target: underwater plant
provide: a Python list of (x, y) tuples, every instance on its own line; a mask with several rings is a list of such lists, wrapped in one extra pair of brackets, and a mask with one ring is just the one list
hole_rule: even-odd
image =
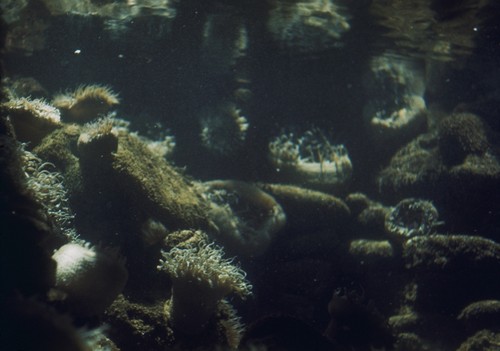
[(297, 137), (294, 133), (283, 133), (272, 140), (269, 144), (269, 157), (272, 164), (284, 177), (292, 181), (305, 182), (310, 184), (323, 185), (343, 185), (351, 178), (353, 167), (346, 148), (344, 145), (333, 145), (321, 130), (314, 128)]
[(57, 95), (52, 102), (54, 106), (61, 110), (63, 118), (64, 119), (71, 122), (83, 123), (91, 121), (102, 115), (104, 115), (109, 112), (112, 108), (119, 104), (118, 95), (109, 87), (101, 85), (84, 85), (77, 88), (75, 91)]
[(246, 273), (240, 268), (233, 264), (232, 259), (225, 259), (223, 249), (213, 243), (207, 244), (203, 241), (181, 248), (176, 246), (169, 251), (162, 251), (163, 258), (157, 268), (169, 274), (172, 280), (172, 295), (165, 305), (165, 314), (173, 328), (187, 335), (196, 335), (202, 333), (207, 327), (216, 314), (219, 302), (227, 296), (233, 293), (244, 299), (251, 294), (252, 287), (245, 277)]

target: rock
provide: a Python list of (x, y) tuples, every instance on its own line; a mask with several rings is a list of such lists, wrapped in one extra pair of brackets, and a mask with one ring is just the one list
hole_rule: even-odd
[(485, 125), (479, 117), (470, 113), (457, 113), (449, 116), (442, 120), (438, 126), (439, 150), (444, 162), (449, 165), (454, 165), (461, 164), (467, 155), (472, 154), (480, 155), (485, 153), (489, 147), (489, 143), (487, 138)]
[(392, 246), (389, 241), (385, 241), (369, 240), (359, 239), (361, 240), (353, 240), (350, 245), (349, 250), (350, 254), (360, 258), (364, 261), (365, 259), (372, 260), (381, 260), (393, 257), (393, 250)]
[(500, 346), (500, 332), (496, 332), (491, 330), (481, 330), (469, 338), (464, 342), (460, 346), (456, 351), (498, 351)]
[(276, 184), (261, 184), (260, 187), (265, 191), (272, 195), (283, 208), (287, 217), (288, 228), (293, 228), (294, 231), (301, 231), (306, 229), (309, 233), (319, 228), (337, 228), (350, 217), (350, 211), (346, 204), (340, 199), (334, 196), (321, 192), (302, 188), (297, 186)]
[(490, 328), (497, 328), (500, 324), (500, 300), (484, 300), (482, 301), (478, 301), (470, 304), (463, 309), (458, 316), (457, 319), (465, 324), (468, 331), (475, 331)]
[(500, 295), (500, 285), (491, 283), (486, 277), (496, 276), (500, 270), (500, 245), (492, 240), (480, 237), (461, 235), (430, 235), (416, 237), (407, 241), (403, 248), (403, 256), (407, 268), (415, 274), (415, 280), (417, 287), (415, 304), (420, 310), (430, 312), (437, 310), (443, 312), (458, 313), (463, 306), (475, 301), (493, 298)]
[(108, 182), (116, 184), (122, 193), (128, 197), (131, 205), (148, 213), (150, 217), (160, 220), (169, 228), (204, 228), (207, 224), (205, 203), (192, 184), (163, 159), (152, 153), (143, 142), (136, 137), (127, 133), (120, 133), (119, 138), (118, 151), (113, 156)]

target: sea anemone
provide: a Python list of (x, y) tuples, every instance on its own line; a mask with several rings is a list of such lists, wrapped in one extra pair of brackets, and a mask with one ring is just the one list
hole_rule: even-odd
[(55, 287), (64, 295), (64, 301), (72, 311), (80, 315), (97, 315), (103, 312), (115, 299), (125, 286), (128, 276), (124, 259), (118, 254), (116, 250), (93, 247), (88, 244), (71, 243), (64, 245), (55, 252), (52, 257), (57, 262), (56, 281)]
[(368, 130), (371, 136), (377, 141), (386, 146), (386, 142), (404, 143), (425, 130), (427, 126), (426, 104), (423, 98), (425, 87), (423, 70), (415, 61), (393, 55), (382, 55), (373, 58), (370, 65), (370, 75), (365, 79), (370, 99), (364, 109), (364, 113)]
[(226, 156), (234, 153), (242, 146), (245, 141), (249, 124), (246, 118), (241, 114), (241, 110), (236, 107), (233, 103), (225, 103), (210, 110), (205, 112), (200, 121), (201, 127), (201, 140), (204, 147), (214, 154), (221, 156)]
[(118, 140), (119, 128), (122, 128), (121, 124), (121, 120), (115, 119), (109, 116), (107, 116), (90, 123), (85, 124), (83, 131), (78, 138), (77, 147), (81, 158), (85, 160), (95, 160), (108, 159), (112, 152), (116, 152), (118, 147)]
[(144, 222), (141, 226), (140, 233), (141, 231), (141, 237), (143, 242), (145, 246), (151, 246), (159, 243), (165, 239), (168, 234), (168, 231), (164, 225), (159, 221), (152, 219), (154, 218), (150, 218)]
[(71, 122), (84, 123), (95, 119), (101, 115), (105, 115), (107, 113), (114, 107), (119, 104), (119, 100), (117, 94), (112, 91), (112, 89), (106, 86), (98, 85), (85, 85), (77, 88), (74, 92), (57, 95), (52, 102), (54, 106), (60, 109), (64, 119)]
[(372, 130), (372, 134), (376, 136), (383, 135), (384, 137), (393, 138), (404, 136), (412, 130), (421, 130), (421, 126), (425, 124), (426, 117), (425, 113), (426, 105), (422, 97), (413, 95), (413, 96), (403, 96), (401, 106), (397, 107), (395, 111), (387, 111), (383, 110), (377, 111), (370, 121), (370, 127)]
[(289, 181), (317, 185), (329, 186), (334, 185), (343, 185), (351, 178), (352, 172), (352, 165), (345, 145), (333, 145), (327, 138), (323, 132), (316, 128), (314, 128), (297, 137), (294, 133), (283, 133), (269, 143), (269, 157), (272, 164), (281, 175)]
[(319, 0), (297, 1), (289, 1), (277, 0), (272, 2), (274, 6), (270, 12), (267, 26), (274, 39), (280, 43), (284, 48), (292, 49), (301, 52), (316, 52), (339, 46), (339, 41), (343, 33), (349, 30), (350, 28), (347, 18), (344, 14), (345, 10), (331, 1)]
[(176, 247), (167, 252), (162, 250), (163, 257), (157, 269), (167, 272), (172, 280), (172, 297), (165, 305), (165, 312), (168, 320), (174, 329), (188, 335), (196, 335), (203, 332), (217, 312), (218, 304), (223, 298), (232, 293), (244, 298), (250, 295), (252, 287), (246, 279), (246, 273), (240, 268), (234, 265), (230, 259), (223, 258), (224, 252), (221, 248), (212, 243), (208, 244), (201, 242), (186, 248), (180, 248)]
[(275, 234), (283, 228), (286, 222), (286, 216), (280, 204), (269, 194), (255, 186), (241, 181), (225, 180), (216, 180), (203, 183), (204, 194), (210, 203), (209, 217), (217, 230), (217, 240), (223, 244), (230, 252), (240, 255), (253, 256), (260, 255), (266, 250)]
[(17, 140), (30, 143), (30, 145), (37, 145), (44, 137), (57, 128), (61, 127), (60, 118), (60, 112), (54, 107), (48, 104), (44, 100), (36, 99), (32, 100), (25, 98), (11, 99), (1, 105), (2, 110), (9, 116), (15, 131)]
[(70, 240), (76, 238), (72, 224), (74, 215), (69, 205), (69, 199), (67, 191), (64, 184), (64, 176), (55, 170), (55, 166), (51, 163), (45, 162), (32, 153), (24, 150), (22, 153), (23, 169), (26, 176), (26, 185), (36, 199), (46, 211), (48, 217), (58, 230), (67, 236)]
[(439, 215), (437, 210), (430, 201), (411, 198), (401, 200), (391, 211), (387, 213), (385, 220), (385, 229), (388, 234), (399, 240), (405, 240), (415, 236), (419, 236), (432, 234), (437, 226), (441, 224), (438, 220)]

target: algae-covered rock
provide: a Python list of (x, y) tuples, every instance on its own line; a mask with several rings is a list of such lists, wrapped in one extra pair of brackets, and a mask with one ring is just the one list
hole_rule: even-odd
[(261, 184), (260, 187), (265, 191), (272, 195), (282, 206), (287, 216), (288, 220), (287, 226), (296, 230), (300, 230), (305, 228), (309, 231), (322, 227), (337, 227), (348, 219), (350, 215), (350, 211), (346, 204), (340, 199), (334, 196), (321, 192), (302, 188), (297, 186), (276, 184)]
[(489, 144), (486, 132), (486, 127), (480, 118), (474, 114), (466, 113), (457, 113), (449, 116), (442, 120), (438, 126), (439, 144), (440, 153), (445, 163), (450, 165), (454, 165), (462, 163), (465, 157), (470, 154), (475, 154), (480, 155), (487, 151)]
[(393, 331), (401, 333), (417, 330), (418, 326), (421, 322), (419, 315), (407, 307), (403, 307), (401, 311), (396, 315), (391, 316), (388, 321), (388, 322), (391, 327)]
[(407, 268), (414, 273), (416, 288), (416, 294), (415, 303), (417, 308), (422, 311), (431, 312), (437, 310), (443, 312), (458, 314), (463, 307), (475, 301), (496, 298), (500, 293), (500, 286), (491, 283), (491, 277), (497, 275), (500, 270), (500, 245), (493, 241), (482, 237), (461, 235), (430, 235), (415, 237), (407, 241), (403, 249), (403, 255)]
[(464, 342), (460, 346), (456, 351), (498, 351), (500, 346), (500, 332), (496, 332), (491, 330), (482, 330), (470, 337)]
[(473, 266), (494, 267), (500, 268), (500, 244), (488, 239), (476, 236), (456, 235), (431, 235), (427, 236), (421, 236), (410, 239), (405, 246), (404, 253), (408, 268), (415, 269), (449, 270), (458, 267), (464, 266), (472, 268)]
[(55, 233), (42, 205), (38, 201), (27, 184), (23, 160), (23, 152), (21, 146), (13, 137), (13, 127), (6, 118), (0, 117), (0, 221), (1, 225), (0, 266), (0, 271), (2, 282), (0, 288), (1, 306), (8, 300), (3, 297), (22, 295), (26, 296), (43, 295), (55, 284), (55, 263), (50, 257), (50, 249), (46, 246), (54, 239)]
[(40, 144), (33, 149), (33, 153), (37, 155), (46, 162), (52, 163), (60, 173), (64, 174), (64, 182), (71, 196), (76, 190), (81, 188), (81, 174), (79, 161), (76, 152), (76, 144), (81, 131), (81, 127), (74, 125), (64, 125), (64, 127), (56, 130), (43, 139)]
[(373, 201), (368, 198), (368, 196), (362, 193), (352, 193), (348, 195), (347, 195), (345, 199), (345, 201), (350, 210), (352, 215), (354, 216), (358, 216), (362, 211), (369, 207), (373, 205)]
[(473, 154), (467, 155), (462, 163), (451, 168), (444, 174), (440, 183), (440, 194), (442, 198), (440, 201), (448, 208), (444, 208), (452, 214), (453, 225), (461, 231), (470, 232), (483, 232), (485, 236), (496, 240), (500, 239), (500, 229), (497, 223), (498, 214), (500, 210), (500, 205), (496, 189), (500, 188), (500, 163), (498, 157), (488, 151), (481, 155)]
[(415, 333), (401, 333), (397, 335), (394, 350), (399, 351), (431, 351), (432, 347), (426, 344), (424, 340)]
[(435, 186), (436, 176), (440, 174), (442, 170), (442, 166), (439, 159), (436, 133), (431, 132), (418, 137), (399, 150), (392, 158), (389, 165), (379, 175), (377, 181), (380, 193), (391, 199), (395, 198), (400, 199), (401, 196), (411, 197), (414, 196), (421, 196), (432, 191)]
[[(98, 133), (107, 122), (103, 123), (84, 127), (69, 125), (50, 134), (33, 151), (44, 160), (53, 163), (63, 174), (75, 211), (79, 216), (80, 223), (86, 219), (100, 217), (101, 212), (113, 211), (113, 217), (126, 213), (135, 213), (138, 219), (155, 218), (171, 228), (194, 228), (202, 226), (206, 223), (203, 201), (189, 182), (164, 159), (152, 153), (140, 139), (123, 130), (119, 132), (108, 130)], [(127, 215), (123, 219), (131, 220)]]
[(139, 138), (122, 132), (119, 136), (118, 150), (113, 156), (109, 181), (118, 183), (118, 188), (130, 197), (130, 205), (140, 208), (151, 216), (162, 220), (166, 224), (172, 227), (197, 228), (205, 226), (207, 222), (204, 202), (184, 176), (178, 172), (162, 158), (152, 153)]
[(360, 234), (363, 233), (363, 236), (376, 237), (385, 236), (385, 231), (384, 227), (385, 223), (385, 219), (390, 212), (390, 208), (377, 203), (375, 203), (365, 209), (356, 217), (357, 223), (360, 228)]
[(110, 330), (110, 335), (116, 342), (119, 347), (139, 347), (151, 350), (157, 350), (164, 349), (172, 343), (172, 333), (171, 329), (167, 328), (163, 315), (163, 300), (150, 305), (132, 302), (122, 295), (120, 295), (107, 310), (104, 320), (114, 327)]
[(500, 300), (484, 300), (480, 301), (474, 302), (463, 308), (457, 318), (459, 321), (463, 322), (467, 330), (471, 331), (475, 331), (488, 328), (496, 328), (500, 326)]
[(356, 234), (356, 236), (365, 239), (369, 238), (372, 239), (381, 239), (386, 237), (385, 232), (385, 221), (386, 217), (390, 212), (391, 208), (372, 200), (366, 195), (362, 193), (352, 193), (347, 196), (345, 200), (355, 221), (355, 229), (353, 230)]
[[(402, 197), (426, 198), (434, 203), (442, 215), (445, 223), (453, 223), (453, 231), (467, 232), (478, 231), (488, 233), (488, 237), (496, 239), (500, 233), (494, 217), (500, 208), (495, 191), (491, 190), (500, 187), (500, 163), (493, 147), (488, 146), (490, 141), (477, 130), (470, 131), (483, 136), (465, 135), (466, 131), (460, 130), (459, 136), (452, 133), (454, 129), (450, 126), (447, 130), (451, 135), (443, 136), (444, 131), (440, 131), (441, 135), (436, 131), (421, 135), (397, 152), (391, 160), (389, 165), (379, 175), (377, 179), (380, 194), (385, 201), (400, 201)], [(452, 162), (448, 160), (447, 152), (453, 154), (459, 153), (460, 157)], [(476, 124), (480, 125), (479, 120), (473, 119)], [(448, 152), (449, 147), (454, 150)]]
[(349, 252), (350, 254), (363, 260), (363, 261), (368, 260), (368, 263), (373, 263), (377, 261), (387, 259), (393, 257), (393, 247), (389, 241), (371, 240), (360, 239), (358, 240), (354, 240), (350, 243)]

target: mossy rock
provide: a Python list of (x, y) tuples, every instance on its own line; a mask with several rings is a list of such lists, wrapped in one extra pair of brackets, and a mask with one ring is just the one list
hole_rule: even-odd
[(437, 181), (443, 169), (439, 156), (437, 144), (438, 139), (436, 133), (431, 132), (419, 136), (395, 153), (387, 167), (381, 171), (377, 178), (377, 183), (379, 188), (379, 192), (383, 195), (385, 200), (399, 201), (403, 197), (409, 197), (422, 196), (422, 194), (432, 193), (436, 186)]
[(337, 228), (346, 222), (350, 217), (350, 210), (343, 200), (329, 194), (296, 186), (277, 184), (260, 184), (259, 186), (265, 191), (272, 195), (283, 208), (287, 217), (287, 226), (295, 230), (301, 230), (305, 228), (310, 232), (316, 229), (323, 228)]
[(33, 152), (45, 162), (49, 162), (55, 165), (56, 170), (64, 175), (64, 184), (71, 196), (75, 191), (81, 190), (82, 184), (80, 166), (78, 156), (76, 153), (76, 144), (81, 131), (81, 127), (74, 125), (66, 125), (62, 128), (56, 130), (44, 138), (40, 144), (33, 149)]
[(82, 156), (77, 146), (80, 135), (86, 131), (85, 127), (72, 124), (55, 131), (46, 137), (33, 151), (44, 161), (53, 163), (58, 171), (64, 175), (64, 183), (68, 191), (72, 207), (76, 214), (76, 226), (87, 239), (95, 239), (109, 241), (102, 236), (113, 232), (138, 231), (142, 223), (150, 218), (160, 221), (170, 230), (192, 228), (205, 228), (207, 222), (204, 201), (187, 179), (164, 159), (152, 153), (139, 138), (124, 131), (118, 133), (118, 150), (107, 155), (87, 153)]
[(491, 330), (481, 330), (469, 338), (464, 342), (460, 346), (456, 351), (498, 351), (500, 347), (500, 332), (496, 332)]
[(136, 137), (127, 133), (120, 133), (117, 152), (112, 155), (112, 168), (110, 176), (112, 181), (118, 183), (118, 188), (130, 198), (130, 205), (143, 209), (149, 216), (160, 220), (169, 228), (205, 228), (207, 224), (206, 209), (206, 204), (190, 182), (164, 159), (152, 153), (143, 142)]
[(500, 300), (483, 300), (474, 302), (463, 308), (457, 318), (457, 319), (463, 323), (468, 331), (476, 331), (489, 328), (498, 328), (500, 325)]
[(462, 163), (467, 155), (472, 154), (480, 155), (487, 151), (489, 147), (486, 128), (481, 119), (476, 115), (469, 113), (459, 113), (447, 117), (441, 121), (438, 127), (439, 139), (439, 145), (440, 153), (444, 162), (449, 165), (454, 165)]
[(430, 235), (415, 237), (407, 241), (404, 246), (403, 253), (407, 268), (414, 274), (417, 289), (415, 305), (419, 311), (429, 313), (433, 311), (458, 315), (464, 306), (476, 301), (493, 299), (499, 296), (500, 290), (498, 284), (491, 284), (500, 270), (500, 245), (492, 240), (477, 236), (459, 235)]

